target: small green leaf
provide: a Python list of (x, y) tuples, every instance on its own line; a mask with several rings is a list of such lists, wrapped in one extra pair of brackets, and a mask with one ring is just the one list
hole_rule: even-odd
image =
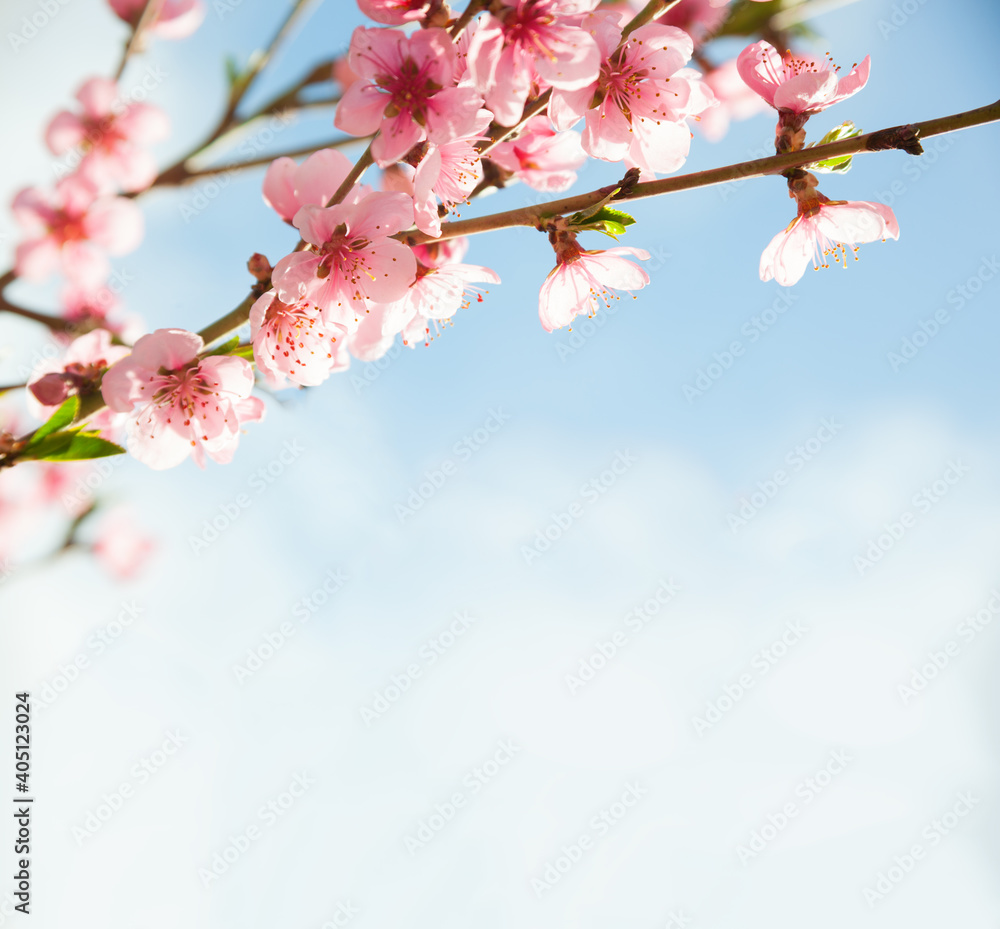
[[(815, 171), (817, 173), (845, 173), (850, 170), (853, 156), (845, 155), (822, 160), (807, 166), (807, 170)], [(857, 128), (851, 120), (845, 122), (831, 130), (818, 143), (811, 143), (805, 147), (810, 148), (835, 142), (845, 139), (855, 137), (861, 134), (861, 129)]]
[(216, 355), (227, 355), (232, 354), (239, 344), (239, 336), (233, 336), (227, 341), (204, 353), (204, 357)]
[(233, 349), (230, 354), (252, 361), (254, 358), (253, 344), (243, 344), (245, 345), (240, 345)]
[(231, 90), (236, 87), (241, 79), (242, 75), (240, 67), (235, 57), (230, 55), (225, 58), (224, 65), (227, 82)]
[(72, 423), (79, 411), (80, 401), (78, 395), (73, 395), (64, 401), (48, 421), (38, 428), (25, 447), (30, 449), (40, 443), (42, 439)]
[(36, 445), (26, 450), (22, 457), (37, 460), (60, 461), (85, 460), (124, 454), (125, 449), (100, 437), (97, 433), (87, 432), (57, 432), (49, 435)]

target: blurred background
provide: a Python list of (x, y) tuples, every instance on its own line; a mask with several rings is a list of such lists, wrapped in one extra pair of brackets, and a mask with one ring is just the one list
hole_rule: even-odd
[[(922, 159), (895, 152), (857, 158), (850, 174), (820, 177), (827, 197), (890, 203), (902, 228), (899, 241), (866, 245), (849, 268), (810, 272), (791, 290), (758, 280), (760, 251), (795, 215), (782, 179), (759, 179), (637, 203), (625, 244), (649, 249), (650, 286), (588, 322), (548, 335), (537, 321), (537, 290), (554, 262), (540, 234), (524, 229), (474, 238), (467, 260), (491, 266), (503, 279), (427, 347), (396, 347), (378, 364), (357, 363), (319, 388), (269, 395), (266, 421), (248, 428), (231, 465), (152, 472), (130, 458), (80, 472), (104, 502), (125, 507), (156, 548), (136, 578), (119, 584), (78, 551), (48, 560), (58, 528), (9, 558), (0, 588), (2, 678), (10, 708), (0, 742), (11, 759), (15, 691), (33, 692), (33, 923), (39, 927), (523, 927), (998, 926), (998, 685), (1000, 497), (997, 386), (997, 126), (931, 139)], [(867, 131), (982, 106), (998, 97), (1000, 10), (987, 0), (861, 0), (814, 17), (815, 50), (846, 66), (872, 55), (872, 77), (863, 92), (810, 122), (810, 140), (847, 118)], [(126, 307), (155, 327), (200, 328), (243, 298), (252, 251), (277, 260), (295, 240), (259, 197), (263, 169), (140, 198), (148, 230), (140, 251), (114, 261)], [(57, 177), (42, 130), (88, 76), (110, 74), (128, 30), (99, 0), (67, 0), (26, 45), (9, 43), (38, 2), (6, 0), (0, 18), (4, 129), (2, 198)], [(156, 154), (166, 166), (200, 139), (222, 109), (225, 53), (241, 61), (272, 34), (289, 4), (216, 0), (199, 32), (183, 42), (156, 41), (124, 71), (123, 86), (148, 84), (175, 129)], [(361, 18), (352, 2), (321, 3), (252, 93), (258, 103), (346, 44)], [(766, 155), (774, 124), (767, 113), (739, 123), (716, 145), (696, 133), (686, 171)], [(51, 350), (39, 326), (0, 316), (0, 384)], [(335, 135), (328, 110), (248, 144), (277, 152)], [(514, 208), (540, 196), (516, 185), (461, 212)], [(9, 296), (54, 311), (57, 288), (16, 285)], [(620, 166), (589, 163), (574, 191), (617, 180)], [(20, 235), (6, 211), (0, 218), (5, 269)], [(8, 878), (0, 888), (0, 924), (15, 921)], [(948, 320), (928, 337), (914, 335), (943, 308)]]

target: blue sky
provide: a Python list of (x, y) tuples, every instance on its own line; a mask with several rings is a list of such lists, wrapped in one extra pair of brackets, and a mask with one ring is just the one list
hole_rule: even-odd
[[(474, 239), (468, 260), (494, 267), (503, 281), (426, 349), (395, 351), (379, 369), (358, 364), (318, 389), (270, 398), (266, 422), (249, 427), (232, 465), (154, 473), (129, 460), (101, 486), (157, 537), (160, 550), (141, 581), (116, 588), (80, 558), (14, 575), (1, 589), (4, 681), (40, 692), (79, 654), (91, 663), (39, 718), (39, 924), (119, 926), (321, 926), (350, 899), (356, 925), (664, 926), (680, 910), (697, 926), (902, 925), (996, 926), (996, 629), (967, 623), (992, 602), (998, 553), (997, 278), (958, 308), (960, 291), (997, 261), (995, 125), (931, 142), (922, 160), (897, 152), (858, 157), (850, 174), (820, 178), (827, 197), (893, 202), (901, 239), (864, 246), (850, 268), (810, 272), (791, 290), (758, 281), (760, 250), (794, 215), (781, 178), (639, 202), (625, 243), (650, 250), (650, 284), (567, 354), (569, 333), (546, 334), (537, 320), (537, 290), (553, 262), (541, 235), (520, 229)], [(986, 2), (863, 0), (816, 18), (817, 50), (847, 66), (871, 53), (872, 78), (863, 92), (809, 123), (811, 139), (848, 117), (867, 131), (956, 112), (996, 99), (999, 10)], [(115, 262), (133, 277), (124, 298), (152, 326), (200, 327), (242, 298), (251, 251), (277, 259), (295, 239), (259, 199), (259, 171), (233, 180), (189, 223), (180, 213), (195, 191), (144, 196), (148, 232), (141, 250)], [(71, 0), (27, 48), (0, 57), (7, 130), (5, 194), (52, 177), (40, 130), (85, 76), (108, 71), (124, 32), (96, 1)], [(276, 23), (284, 6), (242, 0), (185, 43), (157, 43), (125, 73), (126, 86), (157, 65), (165, 75), (153, 97), (172, 114), (176, 136), (159, 151), (165, 165), (210, 125), (222, 92), (221, 51), (245, 55)], [(259, 99), (346, 43), (359, 18), (352, 3), (325, 3), (261, 85)], [(752, 158), (773, 137), (770, 117), (756, 117), (713, 146), (696, 135), (686, 171)], [(414, 856), (404, 842), (457, 790), (469, 802)], [(928, 854), (875, 905), (863, 893), (917, 841)], [(73, 831), (123, 782), (136, 794), (81, 846)], [(261, 834), (217, 882), (198, 872), (252, 824)], [(584, 834), (595, 844), (541, 896), (532, 881)], [(898, 371), (888, 357), (943, 307), (950, 320)], [(791, 801), (798, 812), (748, 865), (738, 851)], [(35, 350), (31, 327), (0, 320), (11, 371)], [(683, 391), (737, 339), (745, 352), (696, 399)], [(605, 834), (589, 823), (633, 784), (648, 792)], [(257, 813), (305, 771), (315, 781), (272, 825)], [(142, 615), (102, 653), (87, 643), (133, 600)], [(462, 785), (507, 739), (519, 748), (480, 791)], [(178, 731), (185, 745), (145, 782), (132, 768)], [(898, 690), (952, 641), (950, 661), (919, 695)], [(583, 689), (566, 682), (608, 642), (624, 641)], [(410, 517), (397, 509), (448, 461), (455, 467)], [(320, 120), (282, 131), (275, 151), (333, 132)], [(519, 207), (534, 193), (516, 186), (462, 212)], [(579, 191), (615, 181), (621, 169), (597, 162), (580, 173)], [(933, 826), (966, 791), (980, 799), (943, 834)], [(637, 628), (636, 612), (672, 582), (680, 591)], [(279, 638), (283, 644), (248, 678), (233, 670)], [(737, 692), (742, 695), (707, 732), (693, 722)], [(1, 14), (4, 35), (36, 6), (19, 0)], [(205, 523), (234, 511), (240, 515), (205, 547)], [(825, 769), (830, 785), (806, 802), (803, 782)], [(381, 696), (391, 705), (373, 724), (362, 712)], [(555, 541), (536, 557), (524, 554), (548, 528)], [(751, 499), (752, 518), (734, 531), (731, 518)], [(15, 290), (44, 308), (50, 290)], [(323, 586), (339, 571), (348, 578), (333, 594)], [(766, 330), (751, 321), (784, 306)], [(832, 752), (852, 759), (833, 775)], [(858, 567), (873, 543), (882, 556)]]

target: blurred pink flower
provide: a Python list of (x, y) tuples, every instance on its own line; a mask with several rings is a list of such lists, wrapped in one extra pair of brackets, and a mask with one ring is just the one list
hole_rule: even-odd
[(405, 23), (418, 21), (424, 17), (428, 11), (430, 5), (428, 0), (358, 0), (358, 6), (363, 14), (373, 20), (386, 25), (401, 25)]
[(139, 530), (134, 520), (125, 508), (117, 507), (109, 512), (99, 524), (97, 537), (90, 548), (101, 565), (115, 578), (122, 581), (134, 578), (141, 570), (156, 547), (152, 539), (147, 535)]
[(703, 112), (697, 124), (704, 136), (711, 142), (720, 141), (727, 132), (731, 121), (745, 119), (768, 110), (766, 102), (743, 81), (739, 74), (736, 59), (731, 59), (708, 73), (703, 79), (714, 95), (719, 104)]
[(496, 145), (488, 154), (488, 158), (535, 190), (550, 192), (558, 192), (568, 189), (576, 180), (576, 170), (585, 163), (587, 155), (582, 147), (579, 134), (572, 131), (555, 132), (547, 116), (539, 115), (527, 121), (521, 134), (513, 140)]
[(353, 164), (342, 152), (332, 149), (322, 149), (312, 154), (298, 165), (290, 157), (280, 157), (271, 163), (266, 172), (262, 188), (264, 201), (286, 222), (291, 223), (299, 209), (306, 205), (325, 207), (351, 169)]
[(15, 266), (18, 276), (40, 281), (59, 267), (69, 280), (84, 287), (97, 288), (104, 282), (111, 270), (105, 252), (117, 255), (126, 253), (138, 246), (143, 234), (142, 212), (133, 201), (122, 197), (98, 197), (98, 190), (90, 181), (74, 176), (58, 182), (53, 192), (31, 187), (24, 189), (15, 196), (12, 207), (15, 218), (27, 233), (28, 239), (16, 247)]
[(762, 281), (774, 280), (782, 286), (791, 286), (800, 280), (810, 262), (816, 267), (829, 267), (828, 258), (847, 267), (848, 246), (888, 238), (898, 239), (900, 229), (892, 209), (882, 204), (862, 201), (831, 201), (820, 194), (816, 206), (803, 209), (787, 228), (774, 237), (763, 252), (760, 263), (760, 276)]
[[(205, 14), (205, 7), (202, 0), (162, 0), (161, 7), (148, 28), (151, 34), (167, 39), (182, 39), (192, 34), (202, 24)], [(109, 5), (118, 16), (134, 28), (137, 24), (147, 4), (147, 0), (109, 0)]]
[(76, 96), (83, 109), (81, 115), (65, 110), (55, 116), (46, 130), (46, 143), (54, 154), (61, 155), (78, 146), (84, 153), (78, 169), (81, 176), (90, 180), (103, 192), (111, 192), (117, 189), (133, 192), (147, 188), (157, 176), (156, 163), (146, 147), (169, 135), (169, 123), (163, 111), (149, 103), (124, 103), (118, 99), (119, 88), (114, 81), (96, 76), (83, 84)]
[[(159, 329), (138, 339), (129, 356), (113, 365), (103, 377), (102, 394), (111, 410), (130, 414), (126, 426), (128, 449), (138, 460), (156, 470), (174, 467), (190, 455), (200, 467), (204, 467), (206, 455), (219, 463), (229, 463), (238, 444), (241, 424), (260, 420), (265, 412), (263, 402), (249, 395), (255, 381), (250, 364), (241, 357), (219, 355), (197, 358), (205, 346), (199, 335), (180, 329)], [(139, 404), (137, 415), (132, 409)]]

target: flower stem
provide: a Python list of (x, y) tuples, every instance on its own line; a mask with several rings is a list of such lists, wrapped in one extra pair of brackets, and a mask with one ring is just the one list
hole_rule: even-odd
[(634, 16), (632, 20), (622, 30), (621, 44), (624, 44), (630, 34), (637, 29), (643, 26), (665, 13), (678, 4), (681, 0), (650, 0), (642, 10)]
[(165, 0), (147, 0), (138, 20), (129, 38), (114, 77), (115, 82), (119, 81), (130, 57), (141, 49), (144, 33), (147, 28), (154, 20)]

